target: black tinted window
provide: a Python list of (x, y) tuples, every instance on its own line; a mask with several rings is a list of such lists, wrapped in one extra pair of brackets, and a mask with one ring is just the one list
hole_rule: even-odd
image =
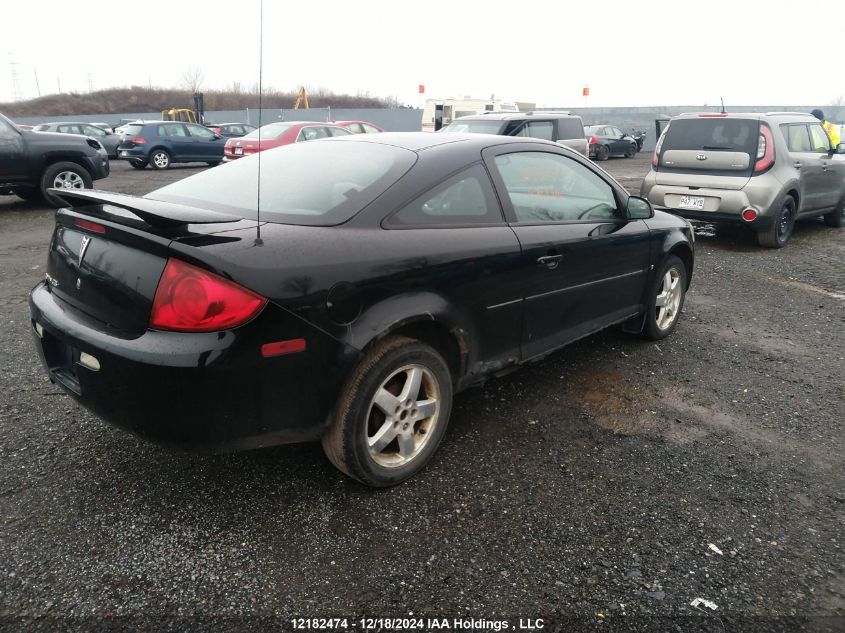
[(731, 119), (716, 117), (691, 119), (677, 119), (672, 122), (665, 135), (662, 150), (710, 150), (741, 151), (756, 156), (758, 136), (758, 121), (748, 119)]
[(239, 214), (246, 219), (257, 219), (257, 196), (260, 164), (260, 220), (271, 222), (320, 226), (328, 226), (346, 221), (374, 200), (410, 169), (417, 157), (414, 152), (396, 147), (372, 143), (338, 140), (293, 144), (269, 150), (189, 177), (150, 193), (146, 197)]
[(573, 139), (581, 139), (584, 135), (584, 129), (580, 120), (575, 118), (557, 119), (558, 131), (558, 138), (570, 140)]
[(504, 222), (486, 171), (482, 166), (476, 165), (450, 178), (442, 184), (427, 192), (395, 214), (388, 221), (388, 225), (407, 226), (484, 224)]

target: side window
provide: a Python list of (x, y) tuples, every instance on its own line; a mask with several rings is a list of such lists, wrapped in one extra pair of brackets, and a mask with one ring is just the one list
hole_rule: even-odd
[(77, 134), (81, 134), (82, 132), (77, 125), (59, 125), (58, 128), (58, 132), (61, 133)]
[(809, 125), (811, 140), (811, 152), (822, 153), (826, 153), (830, 151), (831, 147), (830, 139), (822, 126), (818, 123)]
[(243, 127), (239, 125), (233, 125), (235, 126), (230, 126), (226, 132), (237, 136), (241, 136), (245, 134)]
[(326, 128), (322, 127), (313, 126), (303, 128), (297, 141), (308, 141), (327, 137), (328, 135)]
[(810, 152), (810, 139), (807, 126), (803, 124), (791, 124), (793, 125), (783, 124), (781, 128), (786, 138), (788, 148), (790, 152)]
[(106, 135), (105, 131), (101, 128), (94, 126), (89, 125), (85, 125), (83, 128), (85, 134), (92, 136), (102, 137)]
[(335, 127), (329, 127), (325, 129), (329, 132), (330, 136), (346, 136), (352, 133), (343, 128)]
[(549, 140), (553, 140), (553, 121), (527, 121), (515, 128), (509, 135), (515, 136), (535, 138)]
[(364, 132), (369, 134), (372, 133), (379, 133), (382, 131), (377, 128), (371, 125), (365, 124), (361, 124), (364, 131)]
[(388, 219), (388, 225), (397, 226), (428, 226), (502, 223), (503, 219), (486, 170), (480, 165), (475, 165), (450, 178), (413, 201)]
[(187, 133), (182, 125), (167, 125), (163, 127), (165, 128), (166, 136), (171, 137), (187, 137)]
[(613, 137), (616, 138), (623, 136), (623, 135), (622, 131), (615, 127), (610, 128)]
[(557, 121), (558, 129), (558, 139), (565, 139), (567, 140), (583, 138), (585, 135), (581, 121), (575, 118), (569, 118), (567, 119), (560, 119)]
[(189, 130), (190, 136), (204, 140), (210, 140), (214, 139), (215, 135), (211, 130), (202, 126), (190, 124), (186, 126)]
[(546, 152), (519, 152), (496, 156), (495, 162), (506, 188), (518, 222), (537, 224), (603, 220), (621, 218), (611, 186), (585, 166), (570, 158)]

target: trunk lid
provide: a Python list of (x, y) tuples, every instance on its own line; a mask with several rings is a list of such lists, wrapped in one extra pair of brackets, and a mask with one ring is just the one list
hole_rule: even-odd
[[(53, 295), (99, 322), (114, 335), (130, 338), (141, 335), (147, 328), (155, 292), (170, 253), (169, 245), (175, 240), (201, 243), (239, 241), (240, 237), (224, 235), (233, 229), (255, 228), (256, 222), (180, 205), (93, 191), (67, 193), (53, 190), (67, 198), (85, 198), (89, 206), (58, 210), (48, 256), (47, 281)], [(108, 202), (114, 198), (121, 206)]]
[(663, 137), (656, 174), (658, 185), (690, 185), (729, 189), (742, 189), (751, 177), (757, 150), (759, 131), (759, 120), (754, 118), (733, 118), (725, 116), (699, 116), (701, 117), (675, 119), (670, 124)]

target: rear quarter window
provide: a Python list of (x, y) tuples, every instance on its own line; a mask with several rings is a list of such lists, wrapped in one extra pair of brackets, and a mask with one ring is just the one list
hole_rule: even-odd
[(144, 126), (139, 124), (137, 125), (129, 125), (124, 128), (124, 134), (130, 136), (137, 136), (142, 134)]
[(574, 119), (560, 119), (557, 121), (558, 127), (558, 139), (581, 139), (585, 134), (583, 126), (580, 120), (572, 118)]

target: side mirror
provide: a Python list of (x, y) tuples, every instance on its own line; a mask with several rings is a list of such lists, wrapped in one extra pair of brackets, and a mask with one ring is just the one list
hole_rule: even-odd
[(652, 207), (648, 200), (635, 196), (629, 196), (626, 208), (627, 217), (630, 219), (648, 219), (654, 217), (654, 212)]
[(834, 152), (834, 153), (839, 154), (845, 154), (845, 143), (840, 143), (836, 148)]

